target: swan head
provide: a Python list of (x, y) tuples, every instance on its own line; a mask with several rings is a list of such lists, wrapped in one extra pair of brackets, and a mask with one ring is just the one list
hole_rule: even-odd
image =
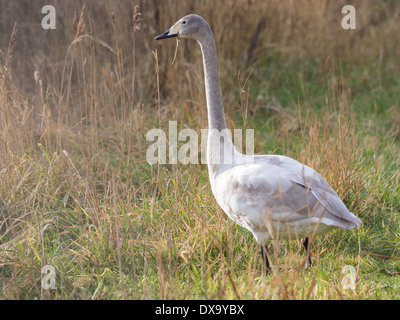
[(205, 32), (209, 27), (207, 23), (203, 18), (195, 14), (191, 14), (184, 17), (179, 20), (170, 28), (162, 34), (156, 37), (155, 40), (160, 40), (168, 38), (174, 38), (174, 37), (195, 39), (198, 40)]

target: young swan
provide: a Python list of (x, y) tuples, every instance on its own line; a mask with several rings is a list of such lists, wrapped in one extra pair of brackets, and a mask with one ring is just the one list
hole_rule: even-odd
[(362, 226), (362, 221), (349, 211), (336, 193), (328, 184), (321, 175), (309, 167), (293, 159), (284, 156), (274, 155), (256, 155), (252, 156), (239, 153), (234, 147), (226, 125), (218, 72), (217, 53), (213, 34), (207, 22), (199, 15), (189, 14), (178, 21), (169, 29), (154, 39), (158, 40), (175, 37), (195, 39), (199, 42), (203, 58), (209, 129), (207, 148), (207, 158), (210, 182), (215, 199), (230, 219), (239, 225), (251, 231), (260, 246), (260, 251), (268, 272), (269, 268), (267, 245), (268, 239), (301, 239), (307, 254), (306, 269), (311, 266), (309, 246), (311, 241), (314, 236), (331, 230), (337, 227), (347, 229)]

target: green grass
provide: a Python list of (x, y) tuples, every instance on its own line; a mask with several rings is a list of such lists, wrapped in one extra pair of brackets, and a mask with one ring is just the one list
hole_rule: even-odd
[[(313, 298), (390, 299), (399, 298), (399, 261), (373, 255), (400, 257), (399, 236), (400, 187), (399, 182), (399, 139), (387, 137), (392, 120), (387, 112), (357, 113), (358, 101), (363, 100), (378, 104), (399, 105), (399, 98), (394, 96), (377, 99), (372, 89), (369, 96), (364, 91), (347, 98), (348, 114), (355, 113), (352, 125), (357, 147), (352, 153), (352, 159), (359, 167), (356, 175), (348, 178), (361, 189), (350, 191), (345, 203), (365, 222), (358, 239), (357, 231), (336, 230), (317, 239), (313, 244), (314, 266), (308, 272), (295, 270), (305, 255), (296, 241), (280, 243), (273, 261), (281, 267), (265, 277), (257, 245), (249, 232), (233, 224), (216, 205), (209, 187), (206, 165), (179, 165), (161, 166), (157, 181), (157, 166), (150, 167), (147, 163), (134, 163), (130, 157), (104, 147), (104, 153), (97, 156), (97, 161), (87, 162), (77, 153), (67, 157), (61, 154), (49, 154), (42, 146), (34, 151), (42, 153), (39, 163), (27, 157), (20, 160), (19, 175), (26, 176), (29, 170), (34, 172), (25, 178), (31, 182), (15, 198), (31, 197), (30, 206), (43, 202), (40, 212), (36, 210), (18, 226), (17, 243), (3, 252), (1, 265), (2, 281), (1, 298), (40, 299), (40, 268), (47, 263), (56, 267), (58, 289), (42, 293), (44, 298), (115, 299), (125, 298), (138, 299), (146, 298), (203, 299)], [(273, 94), (292, 117), (297, 118), (298, 103), (308, 107), (301, 114), (309, 113), (322, 127), (329, 126), (332, 140), (338, 140), (336, 117), (332, 117), (329, 124), (324, 122), (327, 106), (311, 107), (324, 96), (330, 96), (327, 87), (317, 87), (327, 81), (324, 75), (313, 77), (313, 72), (306, 70), (304, 94), (294, 100), (292, 92), (300, 92), (300, 85), (295, 78), (277, 78), (266, 95)], [(272, 152), (308, 159), (309, 155), (301, 154), (306, 143), (310, 143), (309, 136), (301, 134), (300, 125), (309, 126), (303, 118), (298, 120), (294, 130), (282, 134), (282, 121), (279, 114), (258, 109), (247, 127), (255, 129), (256, 153)], [(356, 290), (344, 290), (341, 285), (343, 265), (359, 266), (359, 279)], [(59, 183), (66, 192), (50, 194), (45, 190), (54, 190)], [(85, 171), (92, 172), (90, 179), (81, 177)], [(239, 115), (234, 121), (240, 126), (242, 119)], [(107, 172), (101, 172), (101, 166), (109, 166)], [(283, 89), (274, 91), (279, 82)], [(38, 237), (39, 226), (43, 233), (42, 237)], [(362, 252), (359, 258), (359, 240)], [(399, 84), (394, 81), (391, 85), (395, 87)], [(1, 194), (8, 194), (3, 188)]]
[[(230, 60), (221, 60), (223, 92), (229, 127), (254, 129), (256, 154), (272, 153), (286, 155), (308, 164), (322, 174), (343, 199), (348, 208), (363, 220), (364, 224), (361, 230), (335, 230), (316, 239), (312, 244), (313, 267), (306, 272), (301, 268), (305, 255), (301, 244), (296, 240), (271, 244), (273, 271), (266, 277), (256, 242), (251, 233), (231, 222), (218, 206), (212, 194), (206, 165), (149, 165), (145, 160), (145, 151), (152, 142), (145, 141), (147, 131), (160, 125), (167, 132), (169, 119), (178, 121), (178, 130), (187, 127), (200, 130), (206, 123), (205, 100), (199, 56), (188, 66), (178, 59), (185, 60), (182, 51), (198, 49), (194, 44), (180, 45), (176, 65), (170, 67), (169, 50), (159, 51), (162, 81), (160, 106), (148, 92), (157, 79), (152, 52), (138, 52), (145, 79), (137, 82), (135, 90), (145, 95), (139, 102), (130, 95), (128, 56), (110, 57), (112, 67), (103, 67), (86, 44), (78, 42), (73, 60), (79, 70), (76, 76), (71, 70), (71, 100), (83, 103), (76, 108), (59, 99), (59, 92), (51, 86), (45, 97), (21, 93), (4, 67), (0, 71), (0, 110), (4, 116), (0, 121), (0, 196), (7, 204), (5, 224), (0, 218), (0, 299), (329, 299), (399, 299), (400, 275), (400, 94), (400, 71), (393, 68), (397, 49), (389, 46), (382, 61), (374, 54), (352, 57), (351, 52), (336, 58), (309, 54), (282, 53), (278, 44), (265, 55), (259, 54), (255, 63), (247, 63), (238, 83), (237, 72), (241, 69)], [(46, 265), (54, 266), (56, 271), (56, 290), (41, 289), (41, 268)], [(355, 290), (345, 289), (342, 284), (344, 266), (352, 266), (359, 271)], [(59, 110), (70, 110), (68, 121), (57, 122)], [(323, 52), (323, 45), (315, 43), (316, 48)], [(85, 111), (97, 108), (96, 115)], [(145, 24), (143, 33), (150, 34)], [(32, 91), (42, 89), (39, 84)], [(172, 84), (180, 90), (167, 87)]]

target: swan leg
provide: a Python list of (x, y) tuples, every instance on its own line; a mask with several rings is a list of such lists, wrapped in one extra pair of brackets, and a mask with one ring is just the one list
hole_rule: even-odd
[(310, 249), (309, 238), (307, 237), (302, 239), (301, 240), (301, 241), (306, 251), (306, 255), (307, 259), (305, 266), (305, 270), (307, 270), (310, 266), (311, 268), (312, 262), (311, 264)]
[(263, 245), (260, 245), (260, 251), (261, 257), (263, 261), (266, 268), (266, 275), (268, 275), (270, 269), (268, 257), (268, 247)]

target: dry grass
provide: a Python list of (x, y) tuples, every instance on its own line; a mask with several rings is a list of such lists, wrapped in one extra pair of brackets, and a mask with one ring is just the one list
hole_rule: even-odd
[[(399, 273), (390, 259), (383, 262), (367, 255), (359, 256), (359, 243), (365, 251), (388, 256), (400, 255), (398, 245), (399, 164), (398, 155), (399, 100), (376, 94), (399, 85), (386, 73), (393, 69), (393, 78), (399, 75), (396, 62), (400, 52), (398, 26), (399, 6), (393, 1), (378, 3), (372, 0), (354, 1), (357, 8), (357, 31), (345, 31), (340, 28), (341, 8), (348, 1), (235, 1), (220, 3), (213, 1), (143, 1), (140, 8), (134, 1), (53, 1), (57, 11), (57, 30), (45, 31), (40, 27), (42, 0), (25, 3), (3, 1), (0, 22), (0, 189), (0, 297), (7, 299), (154, 299), (336, 299), (341, 298), (396, 297), (397, 279), (373, 278), (383, 270)], [(275, 271), (269, 278), (264, 276), (257, 246), (249, 233), (233, 224), (216, 205), (208, 184), (206, 167), (177, 165), (149, 166), (145, 160), (146, 132), (155, 127), (167, 128), (168, 120), (177, 120), (180, 127), (203, 128), (207, 125), (201, 58), (191, 41), (181, 41), (176, 61), (172, 66), (175, 42), (155, 43), (152, 39), (189, 11), (205, 16), (214, 31), (219, 55), (221, 76), (229, 127), (255, 128), (256, 153), (284, 153), (305, 162), (323, 174), (354, 212), (367, 223), (361, 234), (337, 231), (316, 241), (313, 250), (316, 266), (306, 275), (297, 267), (303, 263), (304, 253), (297, 242), (279, 243), (273, 248)], [(360, 276), (356, 291), (341, 288), (341, 267), (347, 264), (360, 266)], [(57, 274), (57, 290), (41, 289), (41, 268), (48, 264), (55, 266)], [(363, 95), (374, 102), (373, 112), (364, 105)], [(385, 102), (390, 102), (391, 112), (384, 113)], [(346, 71), (355, 64), (355, 71)]]

